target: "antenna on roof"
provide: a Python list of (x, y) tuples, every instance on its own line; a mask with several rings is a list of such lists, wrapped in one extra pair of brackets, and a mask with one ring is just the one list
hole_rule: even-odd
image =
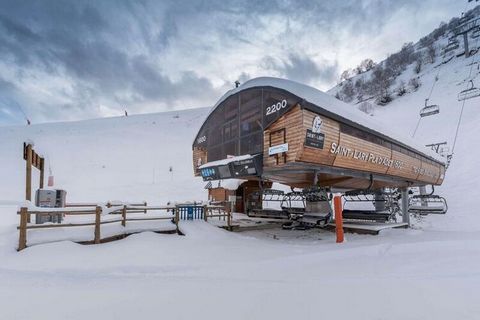
[(240, 84), (240, 81), (236, 80), (235, 83), (235, 88), (238, 88)]

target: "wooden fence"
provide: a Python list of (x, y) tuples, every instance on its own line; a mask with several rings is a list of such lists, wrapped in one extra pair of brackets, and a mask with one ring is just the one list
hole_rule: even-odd
[[(143, 221), (166, 220), (172, 220), (175, 225), (175, 232), (180, 235), (179, 224), (179, 220), (192, 220), (202, 219), (208, 223), (208, 219), (217, 218), (226, 222), (227, 229), (231, 230), (231, 219), (232, 221), (230, 206), (214, 206), (190, 204), (171, 206), (162, 206), (124, 205), (112, 205), (104, 215), (116, 214), (121, 216), (115, 219), (101, 221), (103, 210), (101, 206), (97, 205), (89, 205), (83, 204), (83, 206), (70, 205), (68, 208), (45, 208), (33, 210), (23, 207), (16, 213), (20, 215), (20, 224), (17, 228), (19, 231), (19, 238), (18, 251), (25, 249), (27, 246), (27, 230), (55, 228), (94, 226), (94, 234), (91, 243), (98, 244), (103, 240), (101, 237), (101, 226), (106, 224), (119, 223), (125, 228), (128, 221)], [(90, 216), (94, 215), (94, 222), (61, 223), (55, 224), (51, 223), (45, 224), (28, 224), (29, 218), (32, 214), (40, 216), (56, 215), (60, 214), (76, 216)], [(131, 213), (145, 213), (149, 211), (165, 211), (171, 215), (166, 216), (156, 217), (149, 216), (145, 217), (127, 217)], [(189, 212), (193, 212), (191, 219), (189, 217)], [(117, 236), (125, 235), (124, 233), (116, 235)]]
[[(99, 205), (98, 203), (66, 203), (65, 207), (68, 208), (91, 207), (95, 207)], [(125, 205), (124, 203), (120, 203), (112, 202), (109, 201), (104, 205), (108, 208), (116, 207), (120, 207)], [(142, 206), (147, 207), (147, 202), (145, 201), (141, 203), (135, 203), (127, 204), (130, 206)], [(142, 213), (147, 213), (147, 210), (142, 210), (138, 213), (144, 212)], [(68, 212), (65, 213), (68, 214)]]
[(208, 223), (208, 219), (217, 218), (226, 222), (226, 226), (228, 230), (232, 230), (232, 218), (231, 207), (230, 203), (227, 202), (224, 206), (205, 206), (204, 211), (204, 220)]

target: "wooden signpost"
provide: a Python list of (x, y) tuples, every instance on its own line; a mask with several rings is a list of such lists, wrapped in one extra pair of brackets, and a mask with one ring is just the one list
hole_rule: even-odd
[[(26, 190), (25, 199), (29, 201), (33, 200), (31, 194), (32, 190), (32, 166), (36, 168), (40, 171), (40, 177), (39, 188), (43, 188), (44, 184), (44, 158), (38, 155), (33, 149), (33, 145), (29, 143), (24, 143), (23, 148), (23, 158), (26, 162)], [(28, 222), (30, 222), (30, 215), (27, 215)]]

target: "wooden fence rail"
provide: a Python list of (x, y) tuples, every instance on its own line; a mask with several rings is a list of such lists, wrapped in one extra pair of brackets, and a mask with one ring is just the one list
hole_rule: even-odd
[[(140, 211), (138, 207), (131, 207), (124, 205), (116, 210), (110, 211), (109, 214), (116, 213), (121, 213), (121, 217), (116, 219), (102, 221), (102, 207), (97, 205), (94, 209), (78, 209), (70, 211), (70, 210), (61, 211), (57, 208), (50, 210), (29, 210), (25, 207), (22, 207), (18, 213), (20, 216), (20, 224), (17, 228), (19, 231), (19, 242), (17, 250), (19, 251), (25, 249), (27, 246), (27, 230), (34, 229), (62, 228), (65, 227), (77, 227), (94, 226), (94, 234), (93, 243), (98, 244), (102, 241), (101, 234), (101, 225), (121, 222), (122, 227), (126, 226), (127, 221), (144, 221), (167, 220), (173, 220), (175, 224), (175, 232), (180, 233), (178, 225), (179, 220), (177, 210), (173, 207), (142, 207)], [(61, 223), (55, 224), (46, 224), (32, 225), (28, 223), (28, 217), (33, 214), (41, 216), (44, 215), (61, 214), (63, 213), (70, 215), (94, 215), (95, 217), (94, 222)], [(172, 211), (172, 215), (156, 217), (134, 217), (128, 218), (128, 213), (134, 213), (151, 211), (154, 210), (160, 211), (163, 210)]]
[(218, 218), (220, 221), (223, 217), (223, 221), (226, 221), (227, 228), (228, 230), (232, 230), (232, 219), (231, 206), (229, 202), (228, 202), (223, 206), (209, 206), (205, 205), (204, 208), (204, 219), (207, 223), (209, 218)]
[[(204, 219), (207, 223), (209, 219), (217, 218), (226, 222), (227, 227), (230, 231), (232, 227), (232, 216), (229, 203), (225, 206), (193, 205), (159, 206), (143, 206), (143, 204), (115, 206), (112, 205), (107, 212), (108, 214), (117, 214), (117, 218), (102, 221), (102, 207), (98, 205), (94, 207), (90, 205), (74, 205), (67, 208), (54, 208), (38, 210), (33, 210), (23, 207), (16, 213), (20, 215), (20, 224), (17, 228), (19, 231), (19, 238), (18, 251), (25, 249), (27, 246), (27, 230), (72, 227), (77, 227), (94, 226), (93, 244), (98, 244), (102, 242), (101, 233), (101, 225), (115, 223), (119, 223), (125, 228), (128, 221), (144, 221), (167, 220), (172, 220), (175, 225), (175, 232), (180, 235), (179, 223), (180, 219), (189, 220), (186, 216), (182, 219), (180, 215), (187, 206), (193, 206), (193, 210), (194, 214), (192, 219)], [(33, 214), (40, 216), (57, 214), (74, 215), (94, 215), (94, 222), (81, 222), (69, 223), (47, 224), (28, 224), (29, 217)], [(128, 217), (128, 214), (135, 213), (146, 213), (149, 211), (165, 211), (172, 215), (164, 216), (144, 216)]]
[[(97, 207), (99, 203), (66, 203), (65, 206), (67, 208), (90, 207)], [(109, 201), (104, 205), (108, 208), (117, 207), (122, 207), (128, 204), (123, 203), (119, 203), (113, 202), (113, 203)], [(147, 207), (147, 202), (145, 201), (141, 203), (129, 203), (128, 206), (131, 207)], [(147, 211), (143, 209), (138, 211), (138, 213), (142, 213), (140, 212), (146, 213)], [(70, 215), (70, 212), (65, 213)]]

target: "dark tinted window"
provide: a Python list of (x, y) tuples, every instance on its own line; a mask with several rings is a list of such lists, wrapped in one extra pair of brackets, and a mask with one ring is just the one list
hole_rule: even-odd
[[(270, 88), (261, 89), (255, 88), (251, 88), (243, 91), (224, 100), (209, 117), (198, 135), (194, 145), (207, 148), (207, 152), (208, 162), (227, 158), (228, 155), (254, 154), (263, 152), (263, 130), (266, 126), (264, 121), (266, 117), (266, 105), (279, 104), (279, 110), (272, 111), (268, 118), (275, 120), (289, 108), (297, 103), (300, 99), (285, 92)], [(267, 101), (264, 100), (266, 96)]]
[(238, 140), (235, 140), (228, 142), (223, 145), (223, 153), (225, 156), (224, 158), (231, 156), (237, 155), (237, 148)]
[(219, 145), (215, 147), (209, 147), (207, 151), (207, 161), (209, 162), (223, 159), (226, 157), (223, 157), (222, 153), (222, 145)]
[(230, 140), (238, 138), (238, 123), (237, 119), (233, 119), (235, 120), (229, 122), (224, 125), (223, 130), (223, 137), (225, 142), (229, 141)]
[(209, 130), (207, 138), (207, 143), (209, 147), (211, 146), (215, 146), (221, 144), (223, 141), (223, 132), (222, 127), (211, 127)]
[(254, 132), (261, 131), (262, 115), (262, 90), (258, 89), (253, 89), (241, 93), (240, 98), (240, 128), (241, 136), (245, 136)]
[(263, 132), (258, 132), (241, 138), (240, 149), (240, 154), (252, 154), (259, 153), (263, 151)]
[(229, 97), (224, 103), (225, 115), (225, 122), (228, 122), (237, 118), (238, 112), (239, 103), (238, 99), (238, 95), (234, 95), (236, 96)]

